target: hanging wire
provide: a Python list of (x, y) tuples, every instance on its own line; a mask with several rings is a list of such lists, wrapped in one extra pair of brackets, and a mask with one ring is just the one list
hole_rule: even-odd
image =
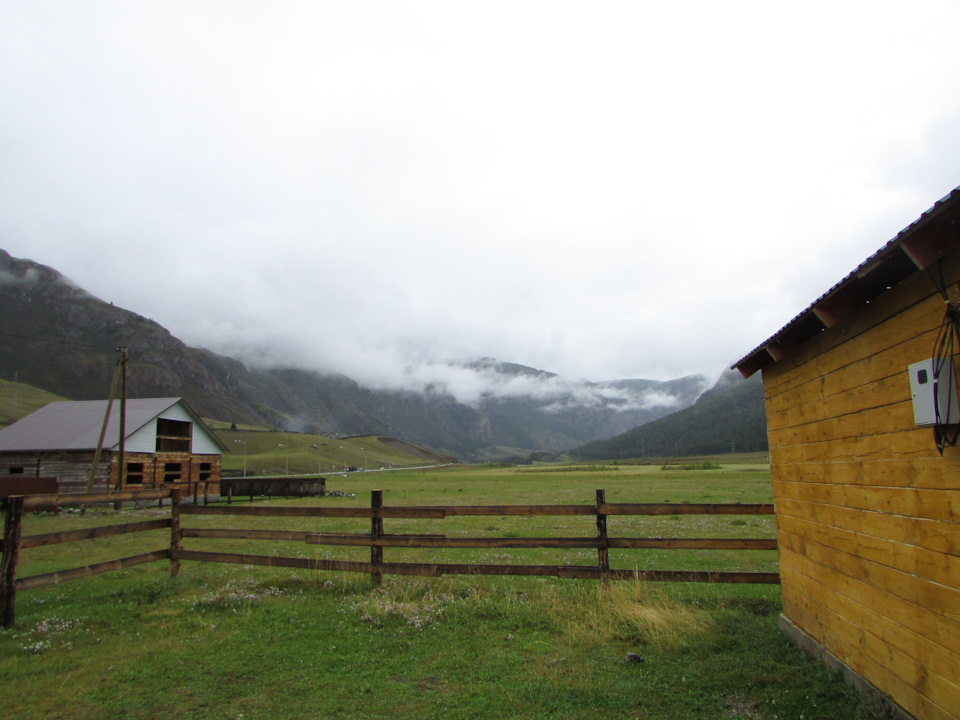
[(100, 350), (104, 349), (102, 345), (100, 346), (47, 337), (40, 337), (0, 330), (0, 335), (4, 336), (41, 342), (75, 347), (79, 347)]
[[(934, 436), (938, 452), (942, 455), (946, 446), (956, 446), (960, 436), (960, 428), (957, 417), (951, 417), (950, 409), (958, 404), (957, 390), (954, 373), (954, 360), (960, 350), (960, 304), (955, 304), (950, 301), (943, 272), (942, 262), (937, 262), (937, 275), (931, 274), (946, 305), (945, 314), (938, 332), (933, 352), (934, 404), (935, 419)], [(940, 387), (941, 382), (946, 384), (946, 397), (941, 397)]]

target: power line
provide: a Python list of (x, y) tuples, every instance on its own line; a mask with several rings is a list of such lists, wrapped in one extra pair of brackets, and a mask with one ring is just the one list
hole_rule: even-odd
[(97, 346), (81, 343), (62, 340), (25, 335), (6, 331), (0, 331), (0, 335), (41, 342), (77, 347), (100, 350), (104, 350), (104, 346)]

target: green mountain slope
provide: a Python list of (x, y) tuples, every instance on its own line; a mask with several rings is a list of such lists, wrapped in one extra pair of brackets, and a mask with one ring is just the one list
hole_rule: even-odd
[(607, 440), (594, 441), (571, 450), (569, 454), (582, 459), (607, 459), (653, 457), (673, 457), (768, 450), (762, 380), (758, 374), (745, 381), (737, 372), (727, 371), (713, 388), (703, 394), (692, 406)]
[(0, 429), (52, 402), (64, 400), (63, 397), (24, 384), (0, 379)]

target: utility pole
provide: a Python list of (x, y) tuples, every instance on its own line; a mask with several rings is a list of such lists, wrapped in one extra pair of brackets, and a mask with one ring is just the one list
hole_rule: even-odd
[[(121, 371), (122, 360), (116, 363), (105, 414), (102, 425), (96, 450), (95, 451), (88, 482), (86, 488), (86, 492), (92, 492), (95, 483), (96, 473), (100, 458), (116, 392), (117, 386)], [(108, 469), (106, 481), (106, 491), (110, 493), (110, 473)], [(81, 512), (85, 513), (86, 506), (81, 506)]]
[[(119, 440), (118, 471), (118, 475), (117, 486), (118, 492), (123, 492), (125, 485), (125, 472), (126, 468), (125, 447), (126, 405), (127, 395), (126, 380), (127, 372), (127, 364), (128, 356), (126, 347), (118, 347), (117, 349), (121, 354), (121, 396), (120, 417)], [(121, 509), (122, 503), (117, 502), (115, 506), (117, 510)]]

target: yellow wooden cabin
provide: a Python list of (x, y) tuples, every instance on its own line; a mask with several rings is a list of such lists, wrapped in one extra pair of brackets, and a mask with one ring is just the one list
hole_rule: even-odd
[(960, 196), (958, 187), (773, 336), (735, 365), (745, 377), (762, 370), (778, 534), (783, 605), (781, 625), (791, 638), (858, 684), (880, 692), (908, 717), (939, 720), (960, 718), (960, 456), (955, 375), (960, 375)]

